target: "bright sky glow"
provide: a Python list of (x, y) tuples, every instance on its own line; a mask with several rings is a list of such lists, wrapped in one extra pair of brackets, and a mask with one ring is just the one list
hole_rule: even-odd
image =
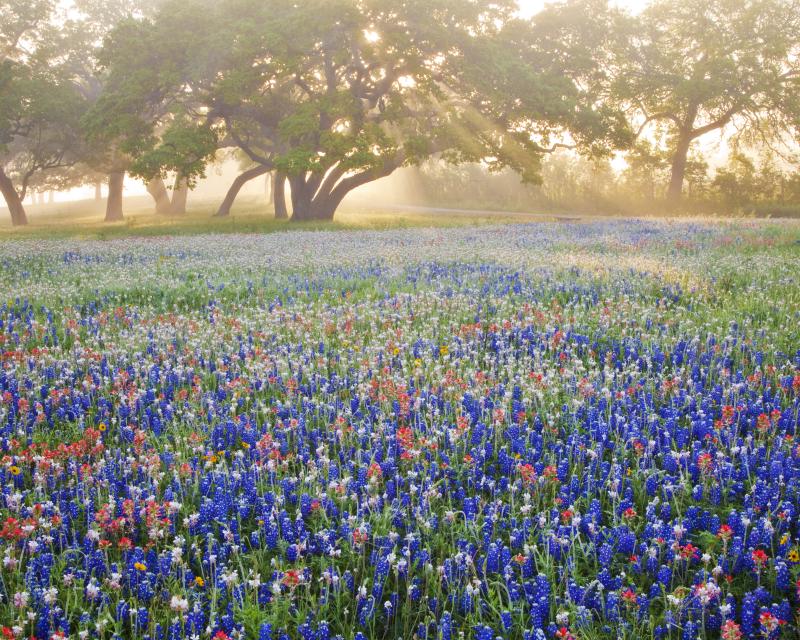
[[(529, 17), (540, 11), (548, 2), (545, 0), (518, 0), (522, 15)], [(647, 0), (617, 0), (614, 4), (628, 9), (634, 13), (641, 12), (648, 3)]]

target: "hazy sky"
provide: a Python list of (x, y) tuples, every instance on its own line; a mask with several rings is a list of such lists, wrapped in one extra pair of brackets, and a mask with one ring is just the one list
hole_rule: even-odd
[[(523, 14), (527, 16), (533, 15), (541, 9), (547, 3), (546, 0), (518, 0)], [(625, 7), (635, 12), (641, 11), (647, 5), (647, 0), (616, 0), (615, 4)]]

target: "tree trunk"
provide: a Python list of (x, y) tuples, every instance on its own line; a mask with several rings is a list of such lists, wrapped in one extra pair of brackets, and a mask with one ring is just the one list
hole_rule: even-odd
[(302, 175), (289, 177), (293, 206), (292, 221), (332, 221), (336, 211), (348, 194), (361, 186), (391, 175), (402, 163), (402, 157), (386, 158), (382, 166), (376, 167), (349, 176), (347, 170), (341, 165), (333, 166), (325, 175), (313, 174), (309, 177)]
[(180, 176), (176, 176), (173, 191), (171, 209), (171, 213), (174, 215), (182, 215), (186, 213), (188, 194), (188, 180), (184, 177)]
[(123, 194), (125, 171), (114, 171), (109, 174), (108, 183), (108, 193), (105, 222), (115, 222), (123, 220)]
[(273, 194), (275, 218), (279, 220), (288, 220), (288, 213), (286, 203), (285, 189), (287, 178), (285, 174), (281, 173), (276, 173), (274, 177)]
[(292, 221), (304, 221), (313, 219), (312, 214), (311, 199), (313, 195), (307, 185), (305, 178), (302, 176), (293, 176), (288, 178), (291, 190), (292, 212)]
[(102, 182), (96, 182), (95, 185), (95, 200), (99, 202), (100, 201), (102, 200)]
[[(334, 215), (344, 196), (340, 196), (333, 194), (317, 194), (313, 199), (309, 199), (302, 197), (295, 200), (293, 197), (293, 210), (291, 219), (293, 222), (314, 221), (329, 221), (333, 220)], [(292, 188), (294, 193), (294, 184)]]
[(678, 204), (682, 197), (683, 187), (688, 159), (688, 154), (692, 139), (687, 136), (683, 136), (679, 139), (673, 155), (671, 165), (670, 182), (667, 193), (667, 202), (673, 206)]
[(339, 196), (336, 194), (322, 194), (316, 197), (312, 203), (311, 210), (310, 219), (317, 221), (332, 221), (336, 211), (340, 205), (346, 194)]
[(23, 226), (28, 224), (27, 216), (22, 201), (11, 180), (0, 166), (0, 190), (6, 202), (9, 209), (13, 226)]
[(273, 199), (273, 189), (274, 173), (271, 171), (266, 174), (265, 183), (265, 198), (267, 202), (271, 202)]
[(269, 172), (269, 168), (262, 165), (259, 165), (244, 172), (237, 177), (232, 184), (214, 217), (226, 217), (230, 215), (231, 209), (242, 187), (248, 182), (264, 174)]
[(169, 215), (171, 212), (171, 202), (165, 185), (163, 181), (160, 177), (157, 177), (147, 183), (147, 192), (153, 197), (155, 204), (156, 214), (161, 215)]

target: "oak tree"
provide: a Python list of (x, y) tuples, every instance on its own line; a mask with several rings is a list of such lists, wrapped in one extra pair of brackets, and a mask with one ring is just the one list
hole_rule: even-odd
[(638, 133), (665, 138), (670, 154), (670, 172), (668, 199), (675, 204), (682, 196), (690, 150), (694, 142), (712, 133), (752, 137), (772, 145), (785, 136), (795, 139), (800, 121), (800, 4), (795, 0), (656, 0), (639, 16), (630, 20), (628, 45), (618, 50), (619, 72), (613, 91), (637, 125)]

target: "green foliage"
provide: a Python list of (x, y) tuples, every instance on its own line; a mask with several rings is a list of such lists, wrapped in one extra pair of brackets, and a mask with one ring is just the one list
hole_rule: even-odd
[(794, 205), (795, 212), (800, 204), (800, 173), (788, 174), (778, 166), (770, 155), (764, 155), (756, 160), (741, 152), (732, 153), (727, 165), (719, 168), (710, 184), (711, 191), (726, 208), (736, 211), (747, 211), (777, 214), (787, 214), (786, 205)]
[(650, 131), (671, 151), (672, 173), (671, 195), (679, 198), (684, 176), (683, 164), (693, 141), (711, 133), (731, 129), (737, 138), (747, 141), (772, 141), (783, 138), (796, 139), (800, 117), (800, 6), (793, 0), (691, 0), (684, 2), (656, 0), (639, 17), (627, 19), (625, 43), (616, 50), (616, 80), (612, 86), (612, 95), (641, 127), (640, 132)]
[[(134, 157), (133, 170), (143, 177), (178, 168), (177, 153), (188, 149), (193, 156), (180, 169), (195, 177), (217, 149), (209, 143), (214, 132), (220, 147), (238, 147), (253, 163), (280, 170), (292, 177), (294, 203), (312, 217), (328, 217), (350, 190), (438, 152), (453, 163), (483, 161), (495, 171), (510, 167), (532, 183), (538, 181), (543, 146), (565, 137), (596, 155), (626, 143), (626, 124), (592, 98), (583, 80), (603, 81), (587, 49), (553, 59), (554, 44), (516, 17), (516, 2), (405, 1), (388, 4), (382, 0), (311, 0), (301, 3), (284, 0), (188, 0), (166, 2), (153, 20), (124, 21), (110, 36), (101, 59), (109, 74), (108, 86), (89, 122), (90, 128), (120, 142), (121, 148)], [(560, 17), (563, 28), (599, 39), (601, 30), (575, 12)], [(175, 105), (195, 126), (181, 125), (180, 141), (164, 145)]]
[(525, 149), (537, 154), (554, 146), (578, 148), (584, 154), (596, 157), (606, 156), (615, 149), (627, 148), (633, 139), (625, 116), (607, 100), (611, 79), (608, 53), (619, 33), (620, 13), (610, 9), (604, 0), (575, 0), (550, 6), (534, 17), (532, 24), (522, 20), (509, 21), (493, 41), (471, 41), (471, 55), (463, 65), (464, 72), (477, 90), (472, 97), (476, 103), (487, 105), (494, 120), (504, 123), (503, 133), (512, 132)]
[[(80, 116), (85, 104), (84, 98), (77, 89), (69, 69), (56, 54), (52, 44), (57, 38), (53, 20), (57, 7), (55, 2), (20, 0), (0, 2), (0, 50), (2, 54), (0, 61), (0, 169), (12, 182), (20, 200), (24, 197), (30, 184), (44, 173), (75, 163), (81, 148)], [(14, 222), (24, 223), (24, 218)]]
[(215, 131), (209, 127), (183, 118), (178, 118), (171, 122), (157, 141), (146, 152), (135, 154), (136, 148), (126, 147), (134, 153), (134, 160), (130, 166), (131, 173), (148, 181), (157, 177), (165, 178), (168, 171), (175, 172), (182, 176), (186, 176), (192, 188), (196, 179), (205, 175), (207, 160), (218, 148), (218, 140)]
[(21, 45), (23, 41), (33, 38), (39, 39), (42, 34), (48, 19), (53, 13), (55, 5), (54, 0), (0, 0), (0, 15), (3, 19), (0, 23), (0, 53), (4, 60), (20, 60), (25, 54)]
[[(296, 218), (329, 219), (347, 193), (404, 167), (420, 166), (431, 157), (508, 178), (513, 171), (527, 184), (520, 191), (577, 207), (627, 200), (650, 209), (665, 197), (687, 196), (687, 208), (778, 211), (796, 201), (793, 176), (785, 164), (748, 164), (744, 155), (712, 175), (693, 143), (714, 132), (727, 136), (736, 148), (774, 148), (797, 139), (800, 115), (800, 7), (796, 0), (656, 0), (637, 16), (609, 6), (607, 0), (571, 0), (549, 5), (531, 20), (519, 18), (515, 0), (304, 0), (71, 0), (69, 13), (58, 0), (0, 0), (0, 164), (23, 195), (28, 188), (72, 187), (113, 171), (126, 171), (146, 180), (175, 172), (193, 184), (225, 149), (247, 167), (260, 166), (289, 175)], [(627, 168), (617, 177), (606, 164), (616, 150), (626, 150)]]

